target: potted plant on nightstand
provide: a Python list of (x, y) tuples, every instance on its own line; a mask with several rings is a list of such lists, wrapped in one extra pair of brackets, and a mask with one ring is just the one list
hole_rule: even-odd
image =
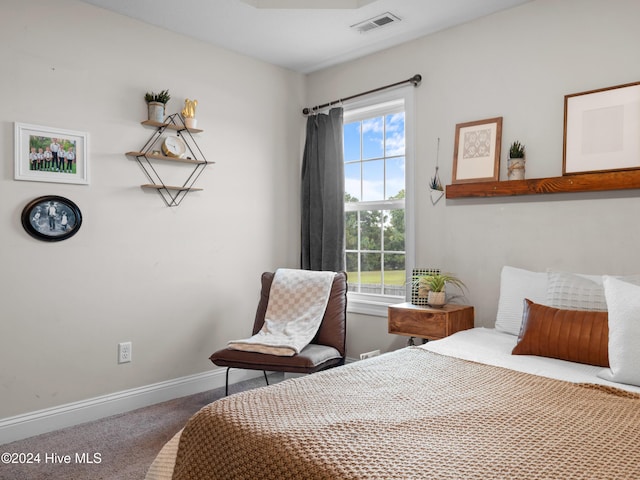
[(446, 285), (449, 284), (456, 286), (461, 290), (465, 290), (466, 286), (461, 280), (451, 273), (435, 273), (437, 274), (423, 275), (417, 275), (413, 277), (414, 284), (417, 284), (419, 289), (428, 289), (428, 303), (430, 306), (439, 307), (446, 304)]
[(159, 123), (163, 123), (165, 116), (165, 108), (166, 104), (171, 98), (168, 90), (164, 90), (158, 93), (150, 92), (145, 93), (145, 99), (148, 105), (148, 120)]
[(525, 177), (525, 146), (518, 141), (514, 141), (510, 146), (508, 164), (508, 180), (523, 180)]

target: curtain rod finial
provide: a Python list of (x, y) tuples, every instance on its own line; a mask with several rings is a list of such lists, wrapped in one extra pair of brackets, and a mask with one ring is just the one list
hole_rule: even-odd
[(311, 111), (308, 107), (304, 107), (302, 111), (303, 115), (308, 115)]
[(422, 80), (422, 76), (419, 74), (417, 74), (413, 76), (409, 81), (413, 83), (414, 86), (418, 86)]

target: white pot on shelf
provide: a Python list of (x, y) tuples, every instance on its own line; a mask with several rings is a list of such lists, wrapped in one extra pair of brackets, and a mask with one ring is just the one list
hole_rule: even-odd
[(429, 291), (428, 296), (428, 304), (432, 306), (442, 306), (446, 304), (446, 295), (445, 291), (437, 292)]
[(164, 115), (165, 105), (160, 102), (155, 102), (153, 101), (148, 103), (148, 120), (159, 123), (164, 123)]
[(508, 180), (525, 180), (525, 158), (509, 158), (507, 163), (508, 169)]
[(197, 118), (187, 117), (183, 120), (185, 121), (185, 126), (188, 128), (196, 128), (197, 126)]

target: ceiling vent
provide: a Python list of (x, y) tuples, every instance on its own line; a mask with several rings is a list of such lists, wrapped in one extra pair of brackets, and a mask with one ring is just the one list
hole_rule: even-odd
[(399, 22), (400, 18), (388, 12), (375, 17), (353, 25), (350, 28), (357, 30), (360, 33), (364, 33), (369, 31), (375, 29), (388, 25), (395, 22)]

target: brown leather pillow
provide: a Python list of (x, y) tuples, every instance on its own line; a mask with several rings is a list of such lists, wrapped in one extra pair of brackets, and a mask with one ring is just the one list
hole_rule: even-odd
[(608, 352), (608, 313), (600, 311), (587, 311), (563, 310), (534, 303), (528, 299), (525, 300), (522, 323), (517, 345), (511, 352), (515, 355), (531, 355), (542, 356), (605, 367), (609, 367)]

